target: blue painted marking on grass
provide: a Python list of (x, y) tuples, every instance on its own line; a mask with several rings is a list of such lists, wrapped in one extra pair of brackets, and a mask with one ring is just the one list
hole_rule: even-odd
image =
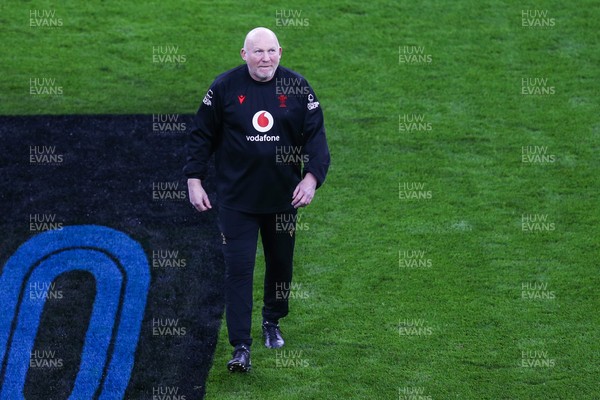
[(13, 335), (13, 340), (7, 364), (7, 377), (3, 390), (13, 398), (15, 394), (20, 393), (24, 385), (29, 362), (45, 301), (38, 298), (39, 292), (30, 293), (33, 284), (44, 284), (54, 281), (60, 274), (72, 270), (81, 270), (91, 272), (96, 278), (96, 297), (82, 355), (81, 365), (94, 368), (82, 368), (78, 373), (72, 393), (72, 398), (91, 399), (100, 382), (109, 346), (118, 305), (122, 281), (122, 276), (114, 262), (103, 253), (91, 250), (67, 250), (52, 255), (39, 264), (32, 272), (26, 283), (16, 328)]
[(149, 266), (143, 250), (139, 244), (123, 233), (106, 227), (89, 225), (85, 226), (67, 226), (61, 230), (45, 232), (32, 238), (21, 246), (7, 262), (0, 276), (0, 303), (4, 309), (0, 316), (0, 358), (2, 364), (0, 400), (24, 399), (23, 389), (36, 336), (45, 302), (43, 298), (48, 289), (31, 291), (31, 285), (47, 286), (63, 273), (76, 270), (90, 272), (96, 281), (96, 295), (81, 357), (81, 364), (69, 399), (90, 399), (97, 395), (99, 399), (123, 398), (129, 381), (143, 317), (150, 280)]

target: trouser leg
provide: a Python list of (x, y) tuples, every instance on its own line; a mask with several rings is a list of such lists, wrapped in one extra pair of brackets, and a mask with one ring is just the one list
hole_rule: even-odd
[(253, 215), (232, 210), (220, 208), (219, 213), (219, 225), (223, 238), (222, 248), (226, 267), (225, 287), (226, 295), (226, 319), (230, 344), (234, 346), (245, 344), (249, 346), (252, 344), (251, 332), (253, 275), (255, 262), (259, 224), (258, 218)]
[(286, 212), (266, 215), (261, 220), (260, 230), (265, 259), (264, 300), (264, 305), (262, 310), (263, 320), (277, 322), (288, 314), (289, 308), (289, 296), (292, 279), (296, 221), (297, 211), (293, 208)]

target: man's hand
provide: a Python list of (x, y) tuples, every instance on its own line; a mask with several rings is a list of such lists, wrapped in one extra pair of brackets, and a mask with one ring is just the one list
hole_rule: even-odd
[(292, 204), (296, 209), (300, 207), (304, 207), (310, 204), (314, 196), (317, 184), (317, 180), (311, 173), (307, 173), (302, 181), (298, 184), (293, 193), (293, 199)]
[(188, 188), (190, 201), (193, 206), (200, 212), (212, 209), (208, 196), (206, 192), (203, 188), (200, 179), (190, 178), (189, 177), (188, 181)]

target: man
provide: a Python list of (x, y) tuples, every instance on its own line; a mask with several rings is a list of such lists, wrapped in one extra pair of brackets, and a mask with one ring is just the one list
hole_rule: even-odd
[(252, 30), (246, 36), (241, 56), (245, 63), (218, 76), (209, 89), (200, 106), (189, 138), (187, 163), (184, 169), (188, 182), (190, 202), (200, 212), (212, 209), (212, 205), (202, 185), (210, 156), (214, 153), (217, 173), (218, 219), (222, 237), (222, 247), (226, 268), (226, 319), (230, 344), (234, 347), (233, 356), (226, 366), (231, 371), (247, 372), (251, 366), (250, 362), (252, 298), (252, 281), (259, 231), (261, 236), (265, 259), (263, 322), (262, 326), (266, 348), (278, 348), (285, 345), (278, 322), (288, 314), (288, 300), (292, 274), (297, 208), (310, 205), (316, 190), (324, 181), (331, 161), (326, 139), (322, 111), (313, 90), (302, 76), (286, 68), (279, 66), (282, 50), (275, 34), (268, 29), (260, 27)]

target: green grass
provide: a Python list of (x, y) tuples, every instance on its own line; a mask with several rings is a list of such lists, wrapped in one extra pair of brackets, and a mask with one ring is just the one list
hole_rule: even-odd
[[(113, 2), (21, 3), (1, 6), (0, 114), (194, 113), (208, 85), (217, 74), (240, 63), (238, 54), (245, 32), (259, 24), (275, 28), (275, 10), (301, 10), (309, 27), (275, 29), (284, 48), (283, 64), (304, 74), (316, 90), (324, 110), (333, 161), (327, 183), (301, 217), (309, 228), (298, 233), (295, 280), (309, 296), (292, 301), (290, 316), (281, 322), (289, 351), (301, 351), (302, 366), (287, 368), (277, 367), (277, 353), (264, 348), (260, 341), (261, 255), (257, 259), (253, 359), (254, 370), (249, 375), (229, 375), (224, 366), (231, 352), (223, 327), (207, 389), (207, 399), (398, 399), (400, 390), (422, 390), (433, 399), (596, 399), (600, 355), (598, 269), (600, 213), (598, 209), (600, 122), (599, 118), (600, 12), (594, 1), (527, 3), (513, 1), (395, 2), (324, 1), (320, 2), (183, 2), (155, 2), (142, 6)], [(65, 26), (52, 29), (30, 28), (27, 21), (29, 9), (55, 9)], [(65, 89), (62, 97), (28, 95), (30, 77), (54, 77)], [(188, 61), (180, 65), (152, 64), (152, 45), (177, 45)], [(522, 9), (547, 10), (556, 25), (546, 30), (521, 27)], [(399, 46), (423, 46), (432, 57), (431, 64), (399, 64)], [(546, 78), (556, 94), (545, 96), (521, 96), (521, 78)], [(527, 164), (521, 161), (521, 147), (546, 145), (556, 162)], [(432, 266), (425, 269), (399, 268), (399, 251), (424, 251)], [(423, 114), (432, 131), (399, 132), (398, 117), (405, 114)], [(546, 215), (556, 228), (550, 231), (522, 232), (522, 214)], [(401, 200), (397, 191), (401, 182), (424, 183), (432, 199)], [(555, 299), (523, 300), (520, 287), (527, 282), (545, 284)], [(522, 368), (522, 352), (546, 352), (554, 367)], [(401, 336), (398, 327), (403, 320), (422, 320), (432, 334)]]

